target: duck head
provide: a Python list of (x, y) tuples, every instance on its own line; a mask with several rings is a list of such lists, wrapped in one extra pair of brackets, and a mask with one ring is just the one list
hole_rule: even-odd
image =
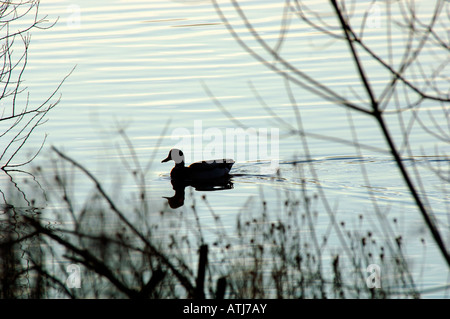
[(176, 165), (183, 165), (184, 167), (184, 155), (182, 151), (178, 149), (171, 149), (167, 157), (160, 162), (162, 163), (167, 162), (171, 160), (175, 161)]

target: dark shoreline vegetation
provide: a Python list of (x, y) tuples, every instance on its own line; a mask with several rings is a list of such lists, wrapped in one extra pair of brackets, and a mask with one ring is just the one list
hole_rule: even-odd
[[(315, 233), (318, 212), (316, 208), (319, 198), (315, 192), (309, 192), (306, 180), (299, 186), (298, 197), (289, 192), (282, 194), (276, 210), (269, 210), (263, 197), (260, 202), (249, 202), (237, 219), (235, 229), (226, 229), (205, 196), (196, 199), (209, 206), (215, 221), (213, 233), (215, 240), (208, 241), (198, 219), (195, 205), (188, 207), (181, 212), (174, 212), (167, 206), (157, 213), (147, 198), (145, 185), (140, 184), (142, 171), (134, 168), (133, 173), (139, 192), (124, 200), (129, 206), (114, 202), (116, 197), (110, 197), (102, 184), (82, 166), (56, 149), (57, 156), (52, 159), (52, 177), (37, 166), (32, 173), (38, 184), (29, 185), (32, 194), (40, 194), (49, 207), (55, 207), (55, 220), (42, 219), (38, 200), (30, 199), (23, 192), (21, 197), (11, 201), (18, 204), (6, 206), (3, 215), (6, 235), (1, 246), (3, 279), (12, 281), (2, 287), (5, 298), (37, 298), (239, 298), (418, 298), (420, 294), (412, 278), (402, 248), (401, 236), (384, 241), (369, 232), (347, 231), (343, 222), (330, 226), (342, 233), (343, 242), (334, 255), (324, 255), (329, 237), (318, 238)], [(81, 207), (75, 209), (76, 187), (80, 178), (90, 180), (93, 190)], [(369, 276), (367, 265), (377, 264), (383, 269), (389, 269), (389, 273), (382, 273), (381, 288), (371, 288), (367, 283)], [(69, 281), (73, 270), (68, 265), (79, 265), (82, 273), (82, 284), (79, 289), (71, 289)], [(362, 231), (367, 223), (363, 215), (358, 215), (357, 220)], [(380, 220), (388, 230), (396, 221), (389, 222)], [(303, 168), (297, 167), (300, 175)]]
[[(26, 66), (30, 29), (52, 27), (38, 15), (39, 0), (17, 4), (5, 3), (0, 6), (1, 25), (4, 30), (23, 17), (35, 16), (34, 21), (20, 32), (6, 34), (3, 38), (2, 56), (3, 114), (0, 121), (9, 125), (2, 135), (4, 142), (1, 158), (2, 172), (11, 188), (1, 190), (3, 201), (0, 215), (0, 298), (192, 298), (197, 299), (252, 298), (418, 298), (427, 293), (413, 278), (398, 220), (387, 217), (379, 208), (375, 194), (367, 190), (373, 205), (370, 218), (362, 213), (355, 217), (353, 229), (338, 219), (323, 187), (308, 180), (321, 181), (315, 170), (308, 144), (317, 139), (354, 146), (356, 154), (362, 158), (365, 150), (374, 151), (391, 156), (417, 210), (412, 213), (421, 215), (431, 243), (420, 238), (424, 251), (428, 246), (439, 251), (446, 268), (450, 269), (449, 230), (439, 225), (413, 160), (406, 166), (406, 160), (414, 157), (414, 141), (409, 138), (410, 123), (404, 112), (410, 111), (415, 122), (421, 125), (419, 107), (429, 100), (442, 107), (443, 118), (450, 124), (448, 113), (449, 96), (440, 86), (440, 70), (421, 69), (419, 57), (430, 46), (435, 50), (448, 51), (449, 47), (439, 34), (448, 3), (437, 1), (430, 20), (419, 19), (414, 7), (403, 2), (385, 6), (389, 26), (396, 26), (405, 37), (405, 51), (400, 63), (395, 63), (372, 50), (364, 40), (368, 11), (360, 25), (354, 25), (351, 19), (351, 9), (342, 2), (330, 1), (328, 10), (332, 15), (312, 11), (299, 1), (287, 1), (277, 41), (268, 43), (252, 24), (240, 3), (232, 0), (230, 6), (241, 20), (240, 31), (228, 19), (221, 6), (213, 1), (218, 15), (236, 41), (251, 55), (283, 79), (297, 125), (293, 126), (275, 114), (254, 89), (255, 96), (261, 104), (262, 111), (270, 114), (289, 135), (297, 137), (307, 160), (304, 165), (291, 164), (300, 181), (297, 192), (279, 191), (277, 203), (268, 205), (262, 192), (259, 202), (249, 200), (238, 216), (234, 230), (225, 227), (207, 195), (193, 194), (194, 204), (177, 211), (167, 206), (156, 209), (149, 196), (152, 187), (146, 179), (151, 166), (137, 158), (132, 142), (123, 130), (118, 133), (125, 146), (119, 153), (127, 153), (123, 165), (126, 173), (135, 183), (135, 193), (123, 194), (120, 185), (112, 189), (82, 164), (53, 146), (46, 167), (39, 167), (32, 162), (41, 149), (24, 162), (16, 162), (17, 156), (34, 129), (44, 123), (44, 118), (60, 100), (57, 96), (65, 78), (40, 106), (18, 105), (19, 97), (26, 94), (21, 86), (21, 78)], [(348, 48), (348, 59), (353, 61), (355, 78), (361, 83), (353, 97), (346, 97), (309, 76), (283, 57), (282, 49), (293, 19), (297, 19), (336, 41), (342, 41)], [(302, 124), (301, 109), (297, 104), (295, 90), (300, 88), (314, 93), (319, 98), (331, 101), (348, 112), (348, 124), (353, 134), (351, 141), (306, 132)], [(373, 118), (375, 127), (384, 139), (386, 147), (381, 149), (359, 143), (351, 114), (359, 114)], [(388, 80), (383, 90), (375, 90), (364, 68), (368, 57), (386, 71)], [(448, 155), (437, 149), (435, 156), (443, 160), (429, 167), (444, 184), (449, 182)], [(443, 125), (433, 119), (434, 127), (423, 126), (424, 132), (447, 144), (450, 140)], [(206, 231), (199, 220), (197, 208), (198, 203), (207, 206), (215, 224)], [(204, 87), (211, 100), (237, 126), (245, 128), (245, 124), (233, 117), (205, 83)], [(324, 236), (316, 233), (319, 214), (329, 217), (329, 228)], [(92, 185), (92, 191), (79, 203), (79, 179)], [(404, 22), (391, 21), (390, 10), (402, 10)], [(398, 138), (391, 135), (392, 118), (398, 120), (397, 127), (403, 134)], [(242, 39), (249, 35), (259, 47), (259, 52)], [(370, 180), (362, 162), (361, 171), (370, 186)], [(444, 282), (437, 290), (448, 292), (449, 284)], [(43, 212), (50, 209), (55, 219), (49, 220)], [(392, 55), (392, 44), (387, 33), (388, 52)], [(328, 247), (332, 237), (339, 247)], [(22, 182), (21, 175), (28, 176), (27, 182)], [(383, 271), (378, 277), (377, 266)]]

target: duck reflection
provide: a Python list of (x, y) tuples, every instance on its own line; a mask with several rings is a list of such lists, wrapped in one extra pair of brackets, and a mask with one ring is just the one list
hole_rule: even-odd
[(168, 200), (169, 206), (173, 209), (178, 208), (184, 205), (185, 195), (185, 187), (189, 186), (193, 187), (197, 191), (217, 191), (229, 189), (233, 189), (233, 182), (232, 184), (231, 179), (228, 175), (227, 177), (212, 179), (195, 181), (177, 180), (172, 179), (171, 182), (173, 189), (175, 192), (174, 196), (170, 197), (162, 197)]

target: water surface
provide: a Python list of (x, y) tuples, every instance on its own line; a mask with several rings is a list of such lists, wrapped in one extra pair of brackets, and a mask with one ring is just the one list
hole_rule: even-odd
[[(136, 157), (143, 166), (152, 163), (146, 177), (146, 190), (156, 210), (167, 209), (167, 198), (174, 194), (169, 176), (171, 165), (159, 163), (172, 147), (183, 144), (187, 162), (225, 156), (237, 159), (233, 169), (233, 188), (220, 191), (199, 192), (186, 188), (185, 205), (175, 209), (194, 221), (189, 209), (195, 203), (203, 228), (212, 229), (207, 238), (213, 241), (215, 223), (209, 207), (201, 199), (202, 194), (227, 229), (233, 229), (238, 215), (246, 212), (249, 201), (257, 207), (263, 200), (276, 213), (286, 195), (301, 198), (302, 185), (307, 185), (310, 195), (325, 200), (336, 211), (336, 221), (355, 226), (361, 215), (372, 221), (371, 228), (380, 238), (386, 236), (373, 211), (378, 210), (407, 244), (407, 256), (420, 288), (436, 287), (447, 284), (448, 270), (427, 232), (394, 162), (388, 152), (375, 152), (374, 148), (385, 149), (385, 144), (374, 121), (366, 116), (347, 111), (300, 88), (293, 88), (305, 131), (338, 139), (353, 140), (353, 124), (360, 143), (372, 147), (363, 150), (328, 139), (308, 139), (308, 149), (303, 146), (301, 136), (289, 134), (289, 126), (283, 124), (261, 104), (261, 100), (285, 122), (296, 127), (297, 121), (285, 82), (242, 49), (232, 37), (208, 1), (96, 1), (43, 1), (39, 9), (51, 21), (58, 21), (51, 29), (32, 31), (28, 66), (24, 75), (32, 104), (45, 99), (62, 79), (75, 67), (61, 89), (62, 101), (48, 116), (49, 121), (39, 128), (27, 147), (32, 149), (41, 143), (44, 133), (48, 134), (46, 145), (35, 162), (51, 175), (50, 154), (52, 144), (93, 172), (110, 192), (115, 192), (118, 183), (126, 195), (140, 188), (131, 177), (125, 162), (133, 166)], [(361, 84), (351, 71), (354, 63), (348, 59), (348, 48), (330, 40), (324, 45), (322, 35), (294, 19), (292, 29), (282, 48), (283, 56), (302, 70), (345, 95), (352, 96), (352, 91), (362, 92)], [(414, 155), (405, 163), (408, 168), (417, 167), (425, 190), (442, 229), (448, 228), (448, 187), (429, 169), (428, 164), (447, 166), (445, 157), (433, 157), (449, 146), (425, 133), (418, 125), (414, 125), (409, 136)], [(267, 1), (250, 2), (245, 8), (264, 37), (274, 44), (278, 38), (283, 6)], [(238, 122), (267, 136), (268, 142), (276, 131), (280, 136), (255, 153), (250, 137), (235, 141), (235, 147), (227, 151), (227, 130), (237, 130)], [(367, 41), (382, 52), (385, 46), (382, 28), (367, 29)], [(317, 230), (321, 234), (329, 234), (330, 218), (318, 200)], [(445, 123), (439, 105), (427, 104), (421, 109), (439, 117), (423, 117), (424, 123)], [(369, 64), (367, 71), (376, 89), (382, 89), (387, 74), (377, 71), (376, 64)], [(229, 4), (222, 7), (252, 47), (256, 47)], [(92, 192), (92, 185), (81, 177), (76, 184), (80, 200)], [(402, 135), (398, 125), (398, 116), (390, 117), (395, 137), (401, 142)], [(136, 154), (131, 154), (118, 130), (125, 130)], [(329, 251), (339, 251), (339, 240), (327, 244)], [(442, 289), (423, 296), (440, 297), (447, 296)], [(362, 16), (364, 11), (356, 11), (356, 16)]]

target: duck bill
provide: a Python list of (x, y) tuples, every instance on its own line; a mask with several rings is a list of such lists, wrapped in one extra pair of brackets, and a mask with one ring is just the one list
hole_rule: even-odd
[(170, 161), (171, 157), (170, 159), (170, 154), (169, 156), (161, 161), (161, 163), (164, 163)]

